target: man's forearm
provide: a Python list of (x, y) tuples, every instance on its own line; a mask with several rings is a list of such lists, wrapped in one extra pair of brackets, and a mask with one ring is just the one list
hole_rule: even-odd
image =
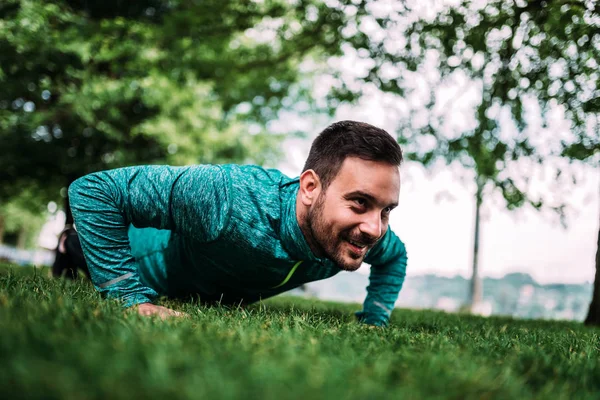
[(364, 302), (362, 311), (356, 314), (359, 320), (368, 324), (383, 326), (387, 325), (396, 301), (405, 279), (407, 262), (407, 253), (404, 244), (392, 231), (388, 231), (379, 247), (371, 254), (367, 262), (371, 263), (371, 269), (369, 278), (370, 283), (367, 289), (367, 296)]
[(81, 177), (69, 187), (69, 195), (71, 207), (83, 252), (89, 268), (91, 280), (98, 291), (107, 297), (121, 300), (126, 308), (138, 304), (150, 302), (156, 297), (156, 292), (150, 288), (142, 284), (139, 278), (136, 261), (131, 254), (128, 235), (128, 224), (123, 207), (123, 195), (114, 179), (102, 173)]
[(139, 276), (137, 262), (132, 254), (128, 233), (129, 225), (170, 230), (187, 236), (201, 243), (217, 239), (228, 220), (228, 205), (229, 195), (227, 179), (221, 167), (208, 165), (187, 167), (146, 166), (123, 168), (91, 174), (74, 181), (69, 190), (72, 211), (92, 280), (96, 288), (108, 297), (120, 299), (127, 306), (149, 302), (157, 295), (155, 291), (142, 283)]
[(402, 288), (405, 276), (405, 264), (401, 258), (396, 262), (381, 266), (371, 266), (370, 283), (367, 289), (367, 296), (364, 302), (362, 311), (357, 313), (357, 317), (364, 323), (383, 326), (387, 325), (399, 293)]

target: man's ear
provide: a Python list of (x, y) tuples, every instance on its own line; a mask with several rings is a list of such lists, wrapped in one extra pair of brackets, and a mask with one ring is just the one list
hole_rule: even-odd
[(303, 172), (300, 176), (300, 195), (302, 203), (306, 206), (311, 206), (318, 197), (320, 193), (322, 188), (320, 180), (318, 176), (314, 170), (310, 169)]

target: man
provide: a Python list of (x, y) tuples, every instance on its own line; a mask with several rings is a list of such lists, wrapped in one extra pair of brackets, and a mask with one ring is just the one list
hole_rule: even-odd
[(123, 168), (91, 174), (78, 179), (69, 188), (70, 203), (81, 244), (94, 286), (107, 297), (120, 299), (125, 307), (136, 307), (140, 315), (177, 316), (175, 311), (151, 303), (158, 294), (181, 298), (198, 295), (202, 301), (226, 304), (247, 304), (279, 294), (311, 281), (328, 278), (343, 270), (356, 271), (363, 261), (371, 264), (370, 283), (362, 311), (357, 313), (359, 320), (368, 324), (385, 326), (403, 283), (407, 260), (405, 246), (388, 227), (390, 213), (398, 204), (402, 155), (399, 145), (386, 131), (364, 123), (343, 120), (328, 127), (314, 140), (301, 177), (292, 180), (278, 171), (247, 165), (203, 165), (186, 167), (148, 166)]

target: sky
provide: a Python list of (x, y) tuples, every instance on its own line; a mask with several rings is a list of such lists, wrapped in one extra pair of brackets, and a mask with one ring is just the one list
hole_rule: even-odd
[[(484, 203), (480, 242), (480, 270), (483, 276), (499, 277), (510, 272), (527, 272), (541, 283), (559, 282), (570, 283), (593, 281), (595, 270), (594, 262), (598, 229), (599, 210), (597, 190), (599, 183), (597, 173), (577, 189), (578, 195), (588, 192), (595, 196), (588, 198), (588, 206), (570, 210), (566, 230), (551, 213), (541, 213), (530, 208), (512, 212), (507, 210), (498, 196)], [(475, 185), (459, 182), (451, 172), (441, 172), (431, 177), (417, 166), (404, 166), (402, 175), (405, 183), (401, 192), (401, 205), (391, 220), (391, 226), (406, 243), (410, 262), (409, 271), (420, 274), (433, 272), (443, 275), (471, 275), (475, 203), (474, 199)], [(447, 188), (454, 198), (439, 197), (440, 188)]]

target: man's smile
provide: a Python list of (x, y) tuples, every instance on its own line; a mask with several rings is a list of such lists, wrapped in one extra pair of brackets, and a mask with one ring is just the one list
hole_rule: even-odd
[(348, 245), (349, 248), (352, 253), (358, 256), (363, 256), (365, 253), (368, 245), (360, 244), (350, 241), (345, 241)]

